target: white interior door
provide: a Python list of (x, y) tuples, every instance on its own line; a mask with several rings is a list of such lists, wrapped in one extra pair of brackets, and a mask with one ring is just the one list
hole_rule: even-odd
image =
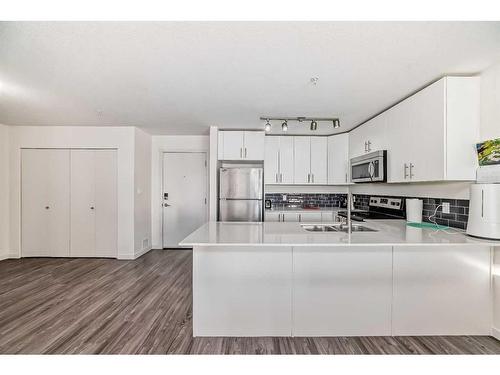
[(80, 257), (117, 257), (117, 163), (116, 150), (71, 150), (71, 256)]
[(95, 150), (71, 150), (71, 256), (78, 257), (95, 257), (95, 230), (96, 226), (95, 219)]
[(70, 216), (69, 197), (70, 193), (69, 156), (69, 150), (27, 149), (22, 151), (22, 256), (69, 256), (69, 231)]
[(163, 205), (163, 248), (172, 248), (179, 247), (179, 242), (207, 221), (207, 186), (206, 153), (199, 153), (167, 152), (163, 154), (163, 195), (162, 199)]

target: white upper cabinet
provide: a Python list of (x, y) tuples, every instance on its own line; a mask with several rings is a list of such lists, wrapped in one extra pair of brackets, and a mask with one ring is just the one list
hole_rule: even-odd
[(294, 180), (293, 176), (294, 168), (294, 146), (293, 137), (289, 136), (266, 136), (265, 140), (264, 179), (266, 184), (293, 184)]
[(218, 160), (264, 160), (264, 131), (219, 131), (218, 136)]
[(327, 184), (327, 139), (325, 137), (294, 136), (294, 152), (295, 156), (294, 161), (294, 180), (295, 184)]
[(294, 180), (295, 184), (307, 184), (311, 183), (311, 148), (310, 137), (306, 136), (293, 136), (294, 142), (294, 150), (296, 157), (294, 161)]
[(479, 121), (479, 77), (445, 77), (415, 94), (387, 111), (388, 169), (388, 182), (414, 182), (456, 180), (474, 180), (477, 166), (474, 144), (478, 141)]
[(366, 153), (382, 150), (387, 148), (386, 129), (387, 117), (385, 112), (384, 112), (360, 126), (351, 131), (349, 135), (349, 152), (350, 158), (362, 155)]
[(311, 183), (318, 184), (327, 184), (327, 159), (327, 137), (319, 137), (310, 137), (311, 149)]
[(328, 136), (328, 152), (327, 150), (328, 158), (328, 185), (337, 185), (348, 184), (350, 180), (349, 165), (349, 136), (348, 132), (343, 134)]

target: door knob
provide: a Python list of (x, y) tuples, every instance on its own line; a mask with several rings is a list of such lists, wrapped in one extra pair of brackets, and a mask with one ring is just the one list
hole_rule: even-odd
[(167, 203), (166, 204), (165, 202), (164, 207), (170, 207), (171, 205)]

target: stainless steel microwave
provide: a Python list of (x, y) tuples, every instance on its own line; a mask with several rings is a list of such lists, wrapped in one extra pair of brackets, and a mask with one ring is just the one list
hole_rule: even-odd
[(387, 150), (381, 150), (374, 152), (350, 159), (351, 177), (352, 182), (358, 183), (363, 182), (387, 182)]

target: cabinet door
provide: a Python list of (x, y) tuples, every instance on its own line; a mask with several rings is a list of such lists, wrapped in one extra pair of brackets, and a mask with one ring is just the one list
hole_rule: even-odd
[(280, 139), (280, 148), (279, 163), (280, 167), (279, 174), (280, 182), (284, 184), (294, 184), (294, 137), (290, 136), (281, 136)]
[(349, 133), (337, 135), (328, 137), (328, 184), (335, 185), (339, 185), (348, 184), (349, 178)]
[(310, 141), (310, 137), (304, 136), (293, 136), (294, 142), (294, 153), (296, 157), (294, 159), (294, 184), (307, 184), (311, 182), (311, 158)]
[(69, 255), (70, 233), (70, 159), (68, 150), (33, 150), (22, 150), (22, 244), (22, 256), (59, 256), (64, 257)]
[(388, 182), (410, 182), (409, 165), (411, 159), (413, 143), (417, 143), (420, 147), (419, 141), (411, 138), (411, 128), (412, 124), (411, 120), (412, 102), (412, 96), (387, 111), (387, 127), (388, 131), (387, 135), (388, 141), (387, 170), (388, 176), (387, 178)]
[(386, 127), (387, 117), (386, 112), (380, 114), (371, 120), (366, 124), (361, 127), (365, 126), (364, 133), (366, 139), (367, 145), (366, 152), (368, 153), (376, 151), (383, 150), (387, 148), (386, 132)]
[(299, 215), (299, 220), (300, 222), (311, 223), (321, 223), (322, 221), (322, 213), (320, 212), (301, 212)]
[(243, 155), (244, 159), (249, 160), (264, 160), (264, 151), (265, 133), (261, 131), (245, 131), (244, 134), (244, 142)]
[(298, 336), (323, 336), (380, 335), (387, 336), (391, 335), (392, 262), (392, 248), (388, 246), (369, 247), (365, 246), (343, 246), (339, 247), (295, 247), (293, 253), (293, 335)]
[(222, 134), (223, 145), (222, 146), (222, 154), (223, 160), (243, 160), (244, 144), (244, 131), (223, 131)]
[(366, 153), (367, 151), (366, 143), (367, 141), (367, 135), (366, 126), (369, 126), (370, 121), (356, 128), (349, 133), (349, 158), (357, 157)]
[(310, 137), (311, 163), (310, 161), (311, 177), (311, 183), (318, 184), (327, 184), (327, 162), (328, 158), (327, 153), (327, 137)]
[(118, 215), (117, 210), (117, 150), (95, 150), (95, 204), (94, 208), (95, 222), (95, 257), (117, 257), (117, 219)]
[(285, 213), (282, 213), (283, 220), (286, 222), (298, 222), (299, 220), (299, 214), (297, 213), (283, 212)]
[(409, 163), (412, 163), (410, 181), (415, 182), (445, 180), (445, 133), (446, 129), (445, 122), (445, 80), (442, 79), (412, 96), (411, 105), (411, 124), (410, 131), (407, 136), (407, 143), (409, 155)]
[(393, 329), (392, 335), (489, 335), (491, 328), (491, 303), (490, 248), (476, 245), (442, 246), (394, 246)]
[(265, 214), (265, 221), (270, 222), (279, 222), (281, 213), (279, 212), (270, 212), (266, 211)]
[(265, 148), (264, 171), (264, 180), (266, 184), (274, 184), (279, 182), (279, 169), (280, 147), (280, 137), (274, 136), (265, 136)]
[(96, 230), (95, 215), (95, 150), (71, 150), (71, 256), (78, 257), (95, 257)]

